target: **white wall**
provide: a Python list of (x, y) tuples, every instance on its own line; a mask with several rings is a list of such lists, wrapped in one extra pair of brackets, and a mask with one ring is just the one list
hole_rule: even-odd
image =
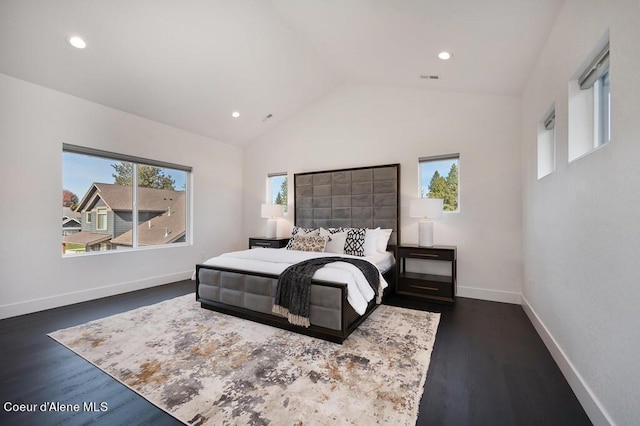
[(458, 295), (519, 303), (522, 283), (520, 169), (520, 98), (389, 87), (345, 86), (337, 89), (314, 104), (306, 108), (246, 148), (244, 156), (245, 208), (245, 236), (264, 235), (266, 223), (260, 216), (260, 204), (265, 202), (265, 179), (268, 172), (289, 172), (290, 195), (293, 173), (395, 163), (401, 163), (401, 238), (403, 243), (417, 243), (417, 220), (408, 216), (409, 199), (419, 196), (418, 157), (460, 152), (460, 213), (448, 214), (436, 224), (435, 243), (458, 245)]
[[(566, 0), (523, 94), (522, 144), (523, 224), (525, 279), (523, 295), (526, 309), (593, 422), (597, 424), (615, 423), (622, 425), (637, 424), (640, 417), (640, 369), (637, 364), (640, 348), (639, 308), (640, 304), (640, 263), (637, 258), (640, 248), (640, 229), (638, 215), (640, 208), (640, 47), (640, 3), (636, 0)], [(567, 115), (568, 109), (568, 82), (608, 28), (610, 29), (612, 141), (607, 145), (569, 164)], [(556, 171), (540, 180), (536, 180), (536, 125), (549, 106), (556, 102)]]
[[(2, 204), (0, 214), (0, 316), (6, 317), (165, 283), (190, 277), (195, 264), (202, 259), (245, 244), (241, 237), (242, 222), (238, 215), (242, 208), (242, 151), (235, 147), (0, 74), (0, 159)], [(123, 253), (116, 253), (68, 258), (61, 258), (61, 233), (62, 143), (67, 143), (193, 166), (193, 245)]]

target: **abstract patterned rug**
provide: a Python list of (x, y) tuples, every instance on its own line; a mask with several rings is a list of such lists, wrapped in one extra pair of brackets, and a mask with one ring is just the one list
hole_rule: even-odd
[(195, 425), (246, 424), (258, 425), (359, 424), (415, 424), (440, 315), (382, 305), (341, 345), (320, 340), (200, 308), (193, 293), (160, 303), (51, 333), (50, 336), (159, 407), (185, 423)]

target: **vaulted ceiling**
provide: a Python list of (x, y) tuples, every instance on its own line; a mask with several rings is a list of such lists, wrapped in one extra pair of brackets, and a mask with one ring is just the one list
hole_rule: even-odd
[[(343, 84), (371, 84), (512, 95), (519, 95), (563, 2), (560, 0), (143, 0), (0, 0), (0, 72), (95, 102), (233, 144), (244, 145), (274, 125)], [(71, 35), (82, 35), (88, 46), (81, 51), (66, 43)], [(454, 53), (450, 61), (441, 61), (436, 55), (444, 49)], [(438, 75), (439, 79), (423, 79), (421, 75)], [(231, 118), (233, 110), (241, 113), (240, 118)]]

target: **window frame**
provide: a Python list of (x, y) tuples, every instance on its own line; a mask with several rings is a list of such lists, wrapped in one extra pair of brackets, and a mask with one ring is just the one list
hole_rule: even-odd
[[(62, 258), (71, 258), (83, 256), (106, 255), (116, 253), (133, 252), (143, 250), (150, 250), (193, 245), (192, 214), (192, 187), (193, 171), (192, 167), (178, 164), (112, 152), (70, 144), (63, 143), (62, 152), (66, 153), (82, 155), (108, 160), (129, 162), (133, 164), (132, 181), (132, 246), (121, 250), (107, 250), (89, 251), (68, 255), (62, 254)], [(139, 212), (137, 207), (138, 190), (138, 165), (151, 166), (185, 172), (184, 190), (185, 194), (185, 229), (184, 242), (177, 242), (164, 244), (146, 245), (139, 246), (138, 241)], [(96, 231), (106, 231), (108, 227), (108, 212), (105, 224), (105, 229), (98, 229), (98, 219), (96, 214)], [(87, 223), (91, 223), (91, 213), (97, 210), (86, 211)]]
[[(107, 208), (101, 207), (102, 208), (97, 208), (96, 213), (96, 231), (107, 231), (108, 227), (108, 213)], [(103, 216), (104, 222), (104, 227), (100, 226), (101, 219), (100, 221), (102, 215)]]
[[(422, 165), (423, 163), (440, 161), (455, 160), (458, 172), (457, 195), (457, 205), (455, 210), (443, 210), (443, 213), (447, 214), (452, 213), (459, 213), (461, 210), (460, 183), (460, 153), (451, 153), (451, 154), (423, 157), (418, 157), (418, 180), (419, 198), (429, 198), (427, 193), (423, 193), (422, 178)], [(441, 175), (446, 179), (447, 175)]]

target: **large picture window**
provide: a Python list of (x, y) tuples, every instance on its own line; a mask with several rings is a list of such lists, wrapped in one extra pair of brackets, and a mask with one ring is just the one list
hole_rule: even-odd
[(191, 167), (189, 167), (64, 144), (63, 149), (63, 212), (73, 212), (81, 222), (79, 232), (63, 232), (62, 243), (63, 255), (74, 255), (79, 253), (137, 249), (152, 246), (161, 246), (188, 242), (189, 230), (188, 198)]
[(420, 192), (422, 198), (441, 198), (444, 200), (443, 207), (445, 211), (459, 211), (459, 154), (452, 154), (440, 156), (419, 158)]

